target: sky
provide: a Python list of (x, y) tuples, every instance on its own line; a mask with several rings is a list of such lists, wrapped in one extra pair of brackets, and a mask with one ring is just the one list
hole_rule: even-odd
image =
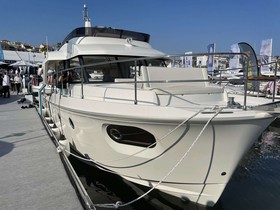
[(84, 3), (88, 6), (88, 11), (92, 26), (104, 26), (147, 33), (151, 35), (150, 43), (155, 48), (168, 54), (180, 54), (190, 51), (194, 53), (203, 53), (207, 51), (207, 44), (216, 43), (216, 52), (229, 52), (231, 45), (240, 42), (248, 42), (255, 50), (258, 56), (262, 40), (273, 38), (273, 56), (280, 55), (280, 0), (168, 0), (70, 0), (72, 1), (52, 0), (43, 1), (37, 0), (1, 0), (0, 15), (1, 22), (0, 27), (0, 40), (21, 41), (33, 45), (39, 45), (47, 40), (48, 44), (53, 45), (63, 40), (73, 29), (84, 26), (82, 12)]

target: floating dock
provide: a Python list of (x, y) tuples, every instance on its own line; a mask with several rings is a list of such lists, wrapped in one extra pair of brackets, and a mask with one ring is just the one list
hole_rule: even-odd
[(72, 209), (74, 210), (85, 209), (81, 197), (77, 191), (75, 184), (67, 172), (69, 169), (62, 159), (61, 156), (53, 142), (35, 108), (29, 108), (29, 104), (18, 104), (17, 101), (24, 96), (11, 95), (10, 98), (6, 98), (0, 97), (0, 189), (0, 209), (10, 210), (19, 209), (42, 209), (46, 210), (51, 209)]

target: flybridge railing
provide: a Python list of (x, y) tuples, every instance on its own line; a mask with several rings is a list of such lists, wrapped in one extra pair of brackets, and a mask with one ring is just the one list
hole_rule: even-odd
[[(138, 98), (137, 94), (138, 90), (137, 84), (154, 83), (180, 83), (187, 82), (185, 83), (192, 82), (209, 82), (214, 81), (210, 79), (184, 80), (164, 80), (142, 81), (138, 80), (137, 76), (139, 69), (140, 61), (158, 60), (167, 61), (172, 61), (173, 57), (190, 56), (215, 56), (215, 58), (238, 55), (242, 56), (243, 64), (243, 68), (237, 68), (239, 69), (243, 69), (243, 76), (239, 79), (235, 79), (235, 81), (238, 81), (244, 84), (244, 104), (243, 106), (245, 110), (247, 106), (247, 101), (248, 81), (258, 81), (262, 79), (257, 77), (249, 78), (248, 73), (248, 69), (254, 67), (249, 65), (250, 63), (249, 58), (247, 54), (241, 53), (227, 53), (229, 52), (223, 53), (205, 53), (174, 55), (159, 56), (151, 57), (147, 57), (135, 58), (119, 60), (100, 62), (92, 64), (83, 65), (63, 70), (66, 71), (76, 69), (81, 69), (81, 98), (84, 98), (84, 76), (86, 68), (91, 67), (95, 67), (108, 64), (131, 62), (133, 63), (132, 69), (134, 73), (134, 78), (129, 78), (135, 81), (127, 81), (109, 82), (103, 83), (105, 82), (94, 82), (94, 84), (134, 84), (134, 104), (138, 104)], [(232, 81), (232, 80), (220, 78), (219, 81), (228, 82)], [(218, 69), (219, 72), (232, 70), (230, 69)], [(269, 79), (275, 83), (276, 77)], [(273, 97), (275, 95), (274, 91)], [(275, 91), (275, 87), (274, 90)]]

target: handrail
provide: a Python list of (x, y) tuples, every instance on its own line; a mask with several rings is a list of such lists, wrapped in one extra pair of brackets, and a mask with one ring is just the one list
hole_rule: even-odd
[[(138, 104), (137, 93), (137, 84), (142, 83), (140, 84), (151, 83), (167, 83), (190, 82), (212, 82), (208, 79), (204, 80), (168, 80), (146, 81), (137, 81), (137, 67), (138, 61), (159, 60), (170, 60), (174, 57), (187, 56), (184, 54), (180, 55), (175, 55), (153, 56), (148, 57), (130, 58), (121, 60), (117, 60), (101, 62), (96, 63), (77, 66), (62, 70), (63, 71), (73, 70), (78, 68), (81, 69), (81, 98), (84, 99), (84, 69), (88, 67), (92, 67), (106, 64), (110, 64), (128, 62), (133, 62), (132, 66), (135, 74), (134, 81), (123, 81), (111, 83), (106, 82), (106, 84), (121, 84), (134, 83), (134, 104)], [(239, 79), (234, 79), (234, 81), (240, 81), (245, 83), (244, 90), (244, 109), (246, 109), (247, 104), (247, 93), (248, 89), (247, 85), (249, 80), (263, 80), (260, 78), (252, 78), (248, 77), (248, 69), (254, 66), (250, 66), (248, 61), (249, 57), (243, 53), (232, 53), (224, 52), (226, 53), (220, 52), (222, 53), (195, 53), (190, 55), (194, 56), (213, 55), (216, 57), (224, 57), (225, 55), (229, 56), (236, 55), (242, 55), (247, 60), (246, 65), (243, 62), (243, 68), (226, 69), (218, 69), (220, 72), (241, 69), (243, 69), (244, 75)], [(220, 81), (233, 81), (233, 80), (224, 79), (220, 79)], [(96, 82), (93, 84), (105, 84), (102, 82)], [(275, 73), (276, 76), (276, 70)], [(275, 92), (275, 87), (274, 90)]]
[[(248, 85), (247, 87), (248, 83), (248, 73), (249, 65), (249, 61), (247, 58), (246, 65), (246, 74), (244, 74), (245, 78), (244, 91), (244, 104), (243, 109), (246, 110), (247, 108), (247, 95)], [(245, 68), (244, 69), (245, 71)]]
[(46, 84), (43, 84), (39, 89), (39, 93), (38, 91), (39, 95), (39, 102), (40, 114), (42, 117), (42, 95), (44, 88), (45, 90)]
[[(275, 100), (275, 96), (276, 86), (276, 78), (273, 84), (273, 91), (272, 102), (276, 101)], [(275, 79), (277, 76), (277, 63), (276, 61), (276, 65), (275, 69), (276, 69), (274, 73)]]
[(137, 102), (137, 61), (134, 61), (134, 84), (135, 98), (134, 103), (136, 106)]

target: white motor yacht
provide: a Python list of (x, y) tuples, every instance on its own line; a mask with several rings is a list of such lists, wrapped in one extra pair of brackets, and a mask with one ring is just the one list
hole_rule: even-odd
[(45, 84), (48, 78), (47, 71), (53, 68), (52, 88), (43, 95), (43, 107), (47, 112), (58, 130), (60, 137), (67, 141), (71, 148), (85, 158), (92, 164), (116, 174), (132, 182), (149, 187), (177, 197), (207, 206), (212, 206), (216, 203), (242, 158), (255, 141), (268, 126), (279, 115), (274, 111), (247, 109), (228, 105), (228, 95), (224, 88), (210, 86), (206, 69), (198, 68), (167, 68), (170, 57), (152, 47), (149, 42), (150, 35), (143, 33), (107, 27), (91, 27), (87, 18), (86, 26), (73, 30), (65, 39), (62, 46), (58, 51), (50, 52), (43, 64), (44, 78)]

